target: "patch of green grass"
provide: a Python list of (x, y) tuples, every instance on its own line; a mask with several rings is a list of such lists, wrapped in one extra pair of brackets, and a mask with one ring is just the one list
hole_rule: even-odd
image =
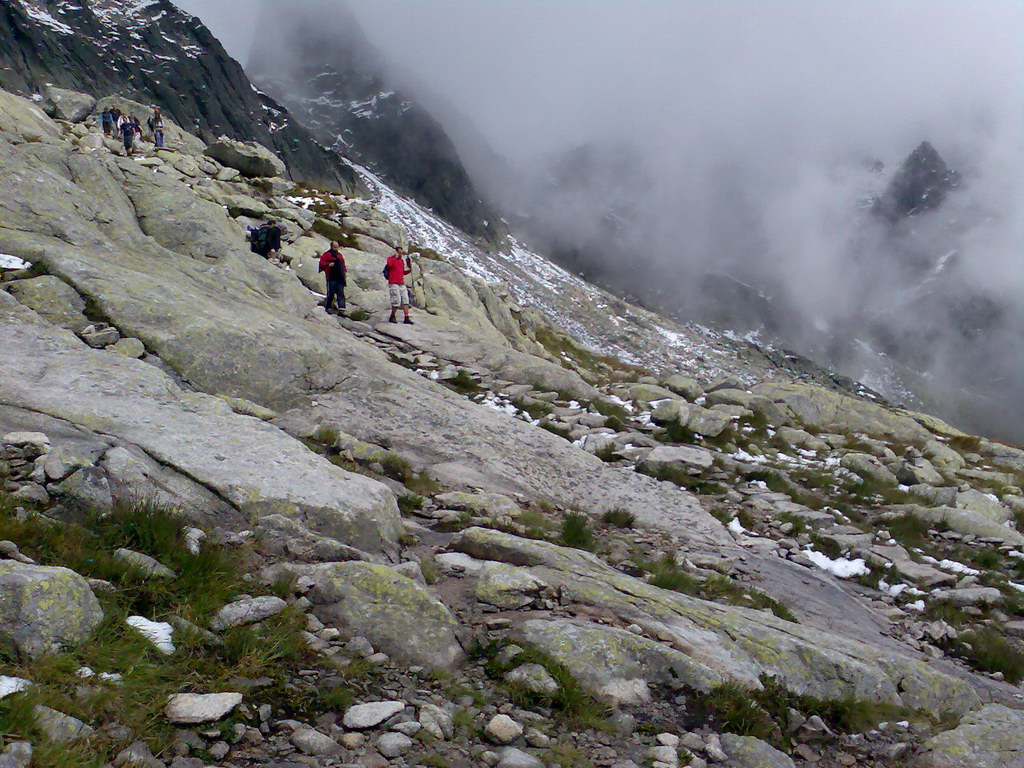
[(320, 426), (316, 430), (310, 438), (315, 442), (326, 447), (333, 447), (338, 439), (339, 433), (337, 429), (325, 426)]
[[(197, 555), (183, 547), (183, 530), (188, 522), (174, 511), (146, 502), (118, 505), (105, 514), (87, 510), (75, 510), (85, 525), (57, 523), (36, 515), (17, 521), (8, 502), (0, 503), (0, 537), (16, 542), (21, 550), (44, 565), (61, 565), (86, 576), (110, 580), (115, 591), (97, 593), (106, 615), (91, 639), (81, 646), (27, 663), (9, 657), (4, 671), (35, 681), (31, 690), (0, 700), (0, 732), (5, 738), (26, 737), (36, 745), (35, 764), (65, 768), (89, 768), (108, 763), (122, 746), (99, 736), (80, 746), (53, 745), (37, 733), (31, 719), (31, 705), (44, 704), (94, 725), (116, 721), (129, 727), (157, 753), (170, 746), (175, 730), (162, 713), (169, 694), (185, 691), (212, 692), (234, 690), (233, 678), (270, 678), (271, 684), (247, 693), (247, 704), (272, 703), (279, 712), (293, 699), (289, 686), (300, 670), (318, 664), (304, 643), (305, 616), (294, 607), (256, 625), (228, 629), (220, 635), (223, 645), (208, 645), (200, 633), (174, 632), (175, 654), (163, 655), (124, 620), (134, 614), (161, 622), (177, 615), (203, 627), (215, 611), (242, 591), (253, 592), (253, 584), (241, 579), (247, 552), (206, 543)], [(110, 554), (118, 547), (127, 547), (155, 557), (177, 573), (174, 579), (145, 579)], [(122, 684), (87, 683), (96, 690), (92, 695), (77, 695), (83, 681), (76, 672), (81, 667), (124, 675)]]
[(400, 512), (405, 516), (412, 515), (414, 512), (423, 508), (424, 498), (417, 494), (402, 494), (397, 497), (397, 502)]
[(905, 514), (886, 520), (886, 527), (893, 538), (905, 546), (919, 548), (929, 545), (928, 534), (932, 527), (931, 524), (911, 514)]
[(553, 412), (553, 405), (544, 401), (535, 400), (531, 398), (520, 397), (513, 400), (513, 404), (522, 411), (528, 414), (532, 419), (537, 420), (542, 419)]
[(832, 730), (842, 733), (862, 733), (875, 727), (882, 721), (915, 720), (927, 719), (929, 714), (882, 702), (856, 699), (849, 697), (827, 700), (793, 694), (774, 678), (761, 676), (762, 690), (749, 690), (732, 683), (726, 683), (716, 687), (706, 696), (698, 698), (697, 705), (706, 709), (706, 715), (723, 730), (761, 739), (785, 751), (792, 747), (788, 731), (779, 725), (788, 722), (788, 709), (794, 709), (806, 716), (819, 715)]
[(442, 381), (446, 386), (464, 395), (475, 394), (485, 391), (484, 389), (475, 378), (463, 369), (460, 369), (455, 377)]
[(778, 516), (779, 520), (784, 523), (790, 523), (793, 527), (788, 535), (795, 537), (808, 531), (809, 527), (807, 521), (802, 517), (789, 513), (783, 513)]
[(1024, 654), (1017, 645), (992, 628), (983, 628), (962, 633), (956, 641), (949, 647), (953, 653), (966, 661), (972, 668), (984, 672), (993, 673), (997, 672), (1002, 673), (1005, 679), (1012, 684), (1018, 684), (1024, 677)]
[(616, 508), (607, 511), (602, 514), (601, 520), (604, 524), (623, 529), (631, 529), (635, 527), (636, 522), (636, 518), (634, 514), (620, 508)]
[(611, 463), (616, 461), (619, 459), (617, 446), (613, 444), (610, 444), (593, 453), (596, 457), (607, 463)]
[(649, 574), (648, 582), (653, 586), (678, 592), (702, 599), (734, 605), (771, 611), (776, 616), (787, 621), (798, 622), (797, 618), (785, 605), (759, 590), (745, 587), (723, 575), (715, 575), (703, 580), (688, 573), (678, 566), (671, 554), (666, 554), (654, 561), (641, 561), (636, 564)]
[(700, 445), (703, 441), (697, 434), (677, 421), (671, 421), (664, 424), (659, 432), (655, 433), (655, 438), (662, 442), (671, 443), (679, 443), (691, 445)]
[(683, 469), (667, 465), (661, 465), (656, 468), (641, 466), (638, 471), (659, 480), (670, 482), (695, 494), (717, 495), (725, 491), (720, 483), (704, 479), (700, 477), (691, 475)]
[(978, 453), (981, 448), (982, 439), (977, 436), (969, 436), (965, 435), (951, 437), (948, 442), (948, 446), (961, 453)]
[(380, 461), (382, 467), (386, 476), (399, 482), (404, 483), (413, 477), (415, 473), (410, 462), (403, 457), (395, 453), (387, 452)]
[(441, 574), (440, 567), (436, 559), (433, 555), (426, 555), (420, 559), (419, 566), (425, 581), (428, 585), (432, 585), (436, 583), (440, 580)]
[(836, 559), (841, 557), (843, 553), (842, 547), (832, 539), (813, 532), (810, 535), (810, 540), (815, 550), (819, 551), (832, 559)]
[(558, 684), (558, 691), (551, 695), (534, 693), (517, 687), (509, 687), (510, 699), (519, 706), (528, 708), (547, 707), (554, 709), (562, 720), (576, 729), (595, 728), (602, 730), (607, 729), (607, 719), (611, 712), (609, 707), (593, 698), (564, 666), (546, 654), (534, 648), (527, 648), (503, 665), (497, 658), (502, 648), (509, 644), (506, 640), (478, 647), (472, 655), (484, 661), (484, 670), (490, 678), (501, 680), (511, 670), (524, 664), (540, 664)]
[(588, 517), (582, 513), (570, 512), (563, 517), (560, 532), (560, 541), (562, 545), (569, 547), (591, 551), (595, 548), (596, 542)]

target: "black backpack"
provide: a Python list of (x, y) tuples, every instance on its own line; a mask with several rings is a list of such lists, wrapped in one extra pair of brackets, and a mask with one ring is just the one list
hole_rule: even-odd
[(251, 251), (261, 255), (265, 255), (269, 249), (268, 244), (270, 233), (270, 227), (266, 226), (261, 226), (252, 233), (251, 240)]

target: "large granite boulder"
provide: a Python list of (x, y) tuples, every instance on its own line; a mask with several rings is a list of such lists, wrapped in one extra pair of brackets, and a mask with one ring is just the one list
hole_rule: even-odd
[(315, 581), (309, 596), (314, 605), (314, 612), (325, 623), (342, 627), (366, 638), (377, 648), (402, 661), (438, 670), (452, 670), (463, 660), (464, 654), (458, 638), (458, 624), (452, 613), (424, 587), (387, 566), (363, 562), (343, 562), (305, 568), (298, 571)]
[(990, 704), (963, 718), (957, 728), (940, 733), (926, 742), (923, 751), (912, 763), (913, 768), (1021, 768), (1024, 764), (1024, 711), (1010, 709), (1000, 704)]
[(205, 154), (226, 166), (237, 170), (247, 177), (278, 177), (286, 175), (285, 164), (272, 152), (256, 142), (241, 142), (222, 137), (206, 147)]
[(622, 637), (618, 628), (586, 621), (535, 621), (524, 625), (520, 640), (531, 642), (580, 675), (581, 682), (597, 695), (606, 695), (609, 683), (631, 679), (637, 697), (644, 697), (643, 688), (665, 681), (666, 669), (695, 690), (706, 690), (725, 679), (756, 690), (763, 675), (774, 677), (793, 692), (825, 699), (850, 697), (943, 711), (965, 711), (979, 702), (973, 688), (895, 645), (872, 644), (776, 618), (769, 613), (711, 602), (655, 587), (617, 571), (589, 553), (482, 528), (469, 528), (451, 542), (452, 549), (482, 560), (493, 560), (516, 566), (582, 607), (579, 614), (614, 615), (624, 624), (635, 624), (660, 642)]
[(59, 278), (52, 275), (43, 275), (38, 277), (14, 281), (7, 284), (6, 289), (21, 302), (55, 325), (77, 332), (87, 327), (91, 323), (84, 314), (85, 302), (73, 288)]
[(16, 144), (24, 142), (32, 143), (45, 141), (56, 142), (61, 134), (59, 127), (47, 116), (39, 106), (28, 100), (0, 90), (0, 136)]
[(88, 640), (103, 618), (103, 611), (85, 579), (78, 574), (65, 568), (31, 565), (4, 559), (0, 564), (0, 644), (8, 651), (12, 651), (25, 658), (33, 658), (79, 644)]
[(803, 426), (818, 431), (849, 433), (863, 433), (872, 436), (910, 443), (924, 443), (934, 439), (933, 435), (915, 420), (906, 415), (860, 398), (851, 397), (822, 387), (806, 384), (765, 383), (755, 387), (752, 391), (786, 407)]
[(45, 89), (42, 105), (43, 109), (48, 115), (57, 119), (75, 122), (82, 122), (90, 115), (96, 104), (96, 99), (90, 95), (70, 90), (50, 86)]
[[(224, 506), (232, 512), (216, 524), (247, 525), (267, 515), (280, 514), (294, 519), (313, 532), (369, 552), (393, 551), (399, 531), (399, 517), (394, 495), (374, 480), (339, 469), (272, 425), (236, 414), (217, 397), (184, 391), (155, 366), (122, 356), (88, 349), (66, 332), (55, 328), (22, 307), (0, 304), (0, 320), (5, 330), (5, 343), (0, 346), (0, 399), (122, 440), (169, 470), (215, 492)], [(129, 461), (129, 455), (107, 465), (129, 483), (146, 465)], [(162, 485), (172, 490), (177, 484), (166, 482)]]
[(721, 746), (728, 758), (725, 764), (728, 768), (796, 768), (795, 764), (789, 756), (766, 743), (756, 738), (738, 735), (724, 732), (721, 736)]

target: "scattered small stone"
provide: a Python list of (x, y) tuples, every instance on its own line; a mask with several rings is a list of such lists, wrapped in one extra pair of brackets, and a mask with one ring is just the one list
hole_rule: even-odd
[(302, 727), (293, 732), (291, 739), (292, 743), (302, 752), (309, 755), (324, 756), (335, 756), (341, 753), (342, 747), (336, 741), (325, 734), (315, 729), (307, 727)]
[(347, 710), (342, 721), (346, 728), (357, 729), (365, 729), (374, 727), (404, 710), (406, 705), (403, 701), (381, 701), (355, 705)]
[(194, 724), (217, 721), (229, 713), (243, 701), (242, 693), (231, 692), (229, 693), (201, 694), (188, 693), (174, 694), (170, 696), (164, 711), (166, 716), (171, 722), (181, 724)]
[(215, 631), (222, 631), (226, 629), (256, 623), (279, 614), (287, 608), (287, 603), (281, 598), (274, 596), (263, 596), (236, 601), (223, 606), (210, 621), (210, 627)]
[(494, 743), (500, 745), (507, 745), (523, 735), (523, 727), (517, 722), (507, 715), (503, 714), (499, 714), (492, 718), (485, 727), (484, 732), (488, 739)]
[(377, 743), (377, 749), (383, 756), (391, 758), (399, 756), (406, 753), (413, 745), (413, 741), (407, 736), (401, 733), (395, 732), (388, 732), (380, 737)]
[(174, 578), (176, 575), (174, 571), (160, 563), (159, 561), (147, 555), (124, 548), (121, 548), (115, 551), (114, 556), (118, 559), (132, 566), (142, 573), (147, 576), (159, 578)]

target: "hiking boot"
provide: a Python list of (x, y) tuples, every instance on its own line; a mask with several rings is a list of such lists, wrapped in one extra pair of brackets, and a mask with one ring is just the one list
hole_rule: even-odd
[(394, 317), (390, 317), (388, 321), (389, 323), (393, 323), (397, 324), (398, 322), (396, 318)]
[(408, 325), (412, 325), (414, 324), (410, 317), (406, 317), (403, 322)]

